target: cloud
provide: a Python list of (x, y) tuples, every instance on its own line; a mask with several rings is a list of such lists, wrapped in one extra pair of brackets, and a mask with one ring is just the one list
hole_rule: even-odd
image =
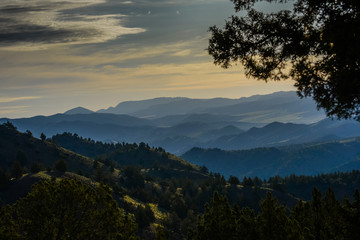
[(190, 49), (186, 49), (184, 50), (183, 50), (176, 52), (171, 55), (176, 56), (182, 57), (187, 56), (191, 54), (191, 50)]
[(20, 114), (21, 113), (26, 113), (29, 111), (24, 109), (26, 109), (30, 107), (28, 106), (11, 106), (1, 107), (0, 105), (0, 113), (1, 115), (5, 115), (6, 113), (6, 115), (16, 113)]
[(39, 99), (43, 97), (35, 96), (23, 96), (21, 97), (0, 97), (0, 103), (7, 103), (21, 101), (28, 100)]
[(84, 11), (80, 11), (79, 9), (97, 4), (101, 4), (107, 2), (104, 0), (94, 0), (90, 1), (78, 0), (54, 0), (50, 1), (38, 0), (20, 0), (16, 1), (10, 0), (3, 0), (0, 4), (0, 47), (12, 50), (36, 50), (50, 47), (54, 45), (66, 45), (96, 43), (100, 43), (115, 39), (123, 35), (141, 33), (147, 30), (141, 28), (131, 27), (126, 27), (122, 26), (122, 19), (127, 16), (119, 14), (90, 15)]

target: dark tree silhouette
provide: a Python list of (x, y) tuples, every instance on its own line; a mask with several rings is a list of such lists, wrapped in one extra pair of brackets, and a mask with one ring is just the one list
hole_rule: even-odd
[(240, 184), (240, 182), (238, 178), (234, 176), (230, 176), (228, 180), (229, 184), (232, 185), (236, 186), (236, 185)]
[(41, 133), (40, 138), (43, 142), (44, 141), (46, 140), (46, 135), (43, 133)]
[[(353, 118), (360, 121), (360, 1), (355, 0), (231, 0), (235, 5), (235, 11), (247, 10), (247, 17), (232, 16), (223, 29), (214, 26), (209, 29), (212, 35), (209, 41), (208, 53), (214, 57), (214, 63), (226, 68), (239, 61), (245, 68), (247, 76), (266, 81), (271, 80), (294, 79), (300, 97), (313, 97), (319, 108), (323, 108), (329, 116), (340, 118)], [(293, 11), (283, 10), (278, 12), (268, 13), (260, 12), (254, 9), (254, 3), (263, 1), (281, 3), (294, 2)]]

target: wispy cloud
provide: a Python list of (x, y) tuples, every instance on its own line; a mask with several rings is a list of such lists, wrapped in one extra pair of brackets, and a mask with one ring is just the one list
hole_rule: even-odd
[(22, 96), (20, 97), (0, 97), (0, 103), (7, 103), (21, 101), (28, 100), (39, 99), (43, 97), (37, 96)]
[(6, 115), (15, 113), (19, 114), (23, 113), (27, 113), (28, 112), (27, 108), (29, 108), (29, 106), (11, 106), (1, 107), (0, 105), (0, 115)]
[(142, 28), (132, 28), (122, 26), (122, 19), (127, 16), (120, 14), (89, 15), (83, 11), (72, 12), (71, 10), (86, 7), (97, 4), (105, 3), (107, 0), (54, 0), (50, 1), (38, 0), (3, 0), (0, 4), (0, 47), (12, 50), (35, 50), (47, 48), (52, 46), (81, 44), (106, 42), (127, 34), (136, 34), (146, 31)]

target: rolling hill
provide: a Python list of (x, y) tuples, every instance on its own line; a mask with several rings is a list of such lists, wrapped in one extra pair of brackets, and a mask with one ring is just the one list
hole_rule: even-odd
[(293, 174), (300, 175), (316, 175), (322, 173), (329, 173), (339, 171), (350, 171), (354, 169), (360, 169), (360, 137), (340, 140), (307, 144), (293, 145), (284, 147), (260, 148), (256, 148), (248, 150), (227, 151), (218, 149), (208, 149), (194, 148), (182, 155), (181, 157), (188, 161), (198, 165), (204, 165), (211, 171), (215, 171), (228, 176), (232, 175), (241, 178), (245, 176), (252, 177), (268, 178), (275, 175), (286, 176)]

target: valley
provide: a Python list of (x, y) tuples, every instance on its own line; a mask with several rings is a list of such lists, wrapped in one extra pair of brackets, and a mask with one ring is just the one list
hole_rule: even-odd
[[(213, 208), (218, 204), (229, 204), (244, 208), (251, 208), (259, 218), (264, 210), (264, 201), (276, 201), (288, 211), (295, 211), (303, 200), (312, 205), (316, 194), (324, 195), (323, 201), (332, 196), (334, 201), (341, 201), (350, 196), (351, 201), (357, 201), (356, 190), (360, 184), (360, 125), (357, 121), (324, 119), (321, 113), (313, 111), (314, 104), (298, 106), (290, 111), (293, 92), (282, 92), (269, 95), (257, 96), (238, 100), (224, 99), (198, 100), (183, 98), (165, 98), (123, 103), (114, 108), (105, 109), (95, 112), (82, 108), (73, 109), (61, 114), (14, 119), (2, 118), (0, 128), (0, 204), (4, 206), (17, 203), (33, 191), (32, 186), (41, 186), (55, 181), (59, 184), (70, 184), (82, 186), (107, 186), (111, 188), (111, 195), (121, 209), (131, 220), (129, 229), (136, 225), (140, 228), (130, 233), (144, 239), (152, 239), (163, 234), (169, 239), (182, 239), (189, 235), (188, 228), (196, 232), (197, 216), (205, 217), (211, 202)], [(169, 109), (180, 109), (175, 113)], [(279, 205), (272, 205), (276, 210)]]

